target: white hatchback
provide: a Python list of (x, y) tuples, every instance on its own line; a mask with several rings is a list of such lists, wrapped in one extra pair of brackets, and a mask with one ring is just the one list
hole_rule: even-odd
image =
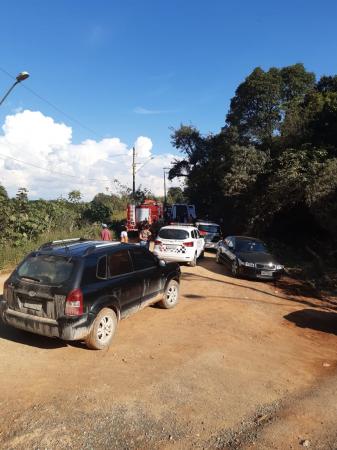
[(197, 228), (191, 225), (170, 225), (161, 228), (156, 239), (153, 253), (160, 259), (165, 261), (188, 262), (191, 266), (195, 266), (198, 258), (204, 254), (204, 249), (205, 243)]

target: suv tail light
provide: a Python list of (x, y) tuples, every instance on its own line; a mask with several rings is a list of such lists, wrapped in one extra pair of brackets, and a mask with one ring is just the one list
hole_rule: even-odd
[(155, 243), (153, 244), (157, 245), (161, 245), (162, 242), (159, 240), (155, 240)]
[(71, 291), (68, 295), (66, 299), (65, 312), (66, 315), (73, 316), (78, 316), (83, 314), (83, 294), (80, 288)]
[(194, 246), (194, 242), (192, 241), (190, 242), (185, 242), (182, 244), (186, 247), (193, 247)]

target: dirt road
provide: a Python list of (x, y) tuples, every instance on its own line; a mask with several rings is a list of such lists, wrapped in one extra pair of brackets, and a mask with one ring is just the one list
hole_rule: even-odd
[(287, 279), (278, 285), (235, 279), (226, 275), (224, 267), (216, 264), (213, 255), (208, 255), (196, 268), (183, 267), (181, 301), (177, 308), (167, 311), (151, 307), (120, 323), (112, 348), (103, 352), (88, 351), (82, 344), (67, 344), (0, 326), (0, 380), (1, 384), (0, 407), (0, 447), (7, 449), (102, 449), (139, 449), (244, 448), (273, 449), (300, 448), (308, 444), (315, 449), (337, 449), (337, 320), (335, 315), (337, 300), (319, 301)]

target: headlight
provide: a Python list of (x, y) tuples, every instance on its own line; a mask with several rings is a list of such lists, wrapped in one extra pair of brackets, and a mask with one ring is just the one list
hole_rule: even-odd
[(246, 262), (239, 259), (238, 261), (240, 265), (242, 265), (248, 267), (255, 267), (255, 263), (250, 262)]
[(280, 270), (284, 269), (284, 266), (282, 265), (276, 265), (276, 270)]

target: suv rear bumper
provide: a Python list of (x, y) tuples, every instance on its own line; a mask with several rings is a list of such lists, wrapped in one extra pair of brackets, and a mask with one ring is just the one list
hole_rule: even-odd
[(4, 322), (16, 328), (49, 337), (57, 337), (62, 339), (71, 341), (84, 339), (89, 333), (91, 325), (94, 319), (94, 316), (90, 314), (85, 314), (80, 317), (63, 317), (57, 320), (36, 316), (20, 312), (12, 309), (7, 306), (6, 302), (2, 301), (0, 303), (0, 315)]
[(205, 247), (203, 248), (208, 249), (217, 249), (218, 241), (216, 242), (205, 241)]

